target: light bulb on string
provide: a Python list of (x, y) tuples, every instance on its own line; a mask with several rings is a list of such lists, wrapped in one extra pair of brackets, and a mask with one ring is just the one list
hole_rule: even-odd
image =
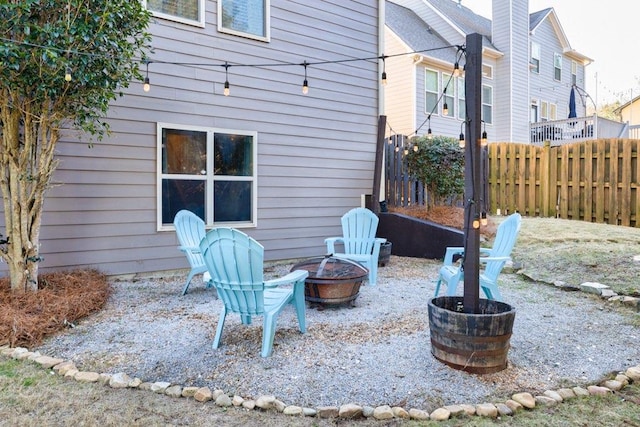
[(149, 70), (149, 61), (145, 61), (146, 63), (146, 75), (144, 79), (143, 86), (143, 90), (144, 92), (148, 92), (150, 91), (150, 87)]
[(463, 132), (463, 128), (466, 121), (463, 121), (461, 124), (461, 131), (459, 137), (459, 147), (461, 148), (465, 148), (465, 136)]
[(479, 229), (480, 227), (480, 219), (478, 214), (476, 213), (474, 217), (473, 224), (472, 222), (472, 227), (475, 229)]
[(433, 138), (432, 131), (430, 124), (430, 118), (431, 116), (430, 113), (427, 119), (428, 123), (427, 139), (430, 140)]
[(387, 56), (382, 55), (381, 57), (383, 64), (383, 70), (381, 74), (381, 83), (382, 85), (386, 85), (387, 83), (386, 63), (385, 61), (386, 57)]
[(460, 69), (458, 61), (457, 63), (456, 61), (454, 65), (454, 69), (453, 73), (454, 77), (459, 77), (460, 75)]
[(481, 135), (481, 146), (483, 147), (487, 145), (488, 144), (486, 128), (486, 124), (483, 119), (482, 121), (483, 125), (483, 131)]
[(418, 144), (416, 143), (414, 143), (413, 147), (413, 151), (416, 152), (420, 151), (419, 150)]
[(308, 94), (309, 89), (308, 87), (307, 72), (307, 68), (308, 64), (305, 59), (304, 64), (302, 64), (304, 67), (304, 79), (302, 88), (302, 92), (304, 95)]
[(225, 62), (225, 66), (224, 64), (225, 70), (225, 75), (224, 92), (223, 90), (224, 96), (229, 96), (230, 92), (230, 87), (228, 79), (228, 69), (230, 65), (229, 66), (228, 62)]
[(482, 226), (486, 226), (488, 223), (487, 215), (486, 211), (483, 211), (481, 214), (480, 223)]
[(447, 92), (446, 86), (443, 92), (443, 97), (444, 95), (445, 99), (442, 112), (444, 116), (447, 116), (449, 111), (448, 110), (448, 105), (446, 101), (446, 90)]
[(72, 79), (71, 69), (68, 65), (65, 70), (65, 74), (64, 78), (66, 82), (70, 82)]

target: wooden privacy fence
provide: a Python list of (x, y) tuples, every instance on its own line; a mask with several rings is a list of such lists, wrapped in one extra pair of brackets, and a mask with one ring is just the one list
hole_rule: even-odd
[(640, 196), (639, 192), (640, 166), (638, 155), (640, 140), (620, 139), (600, 139), (554, 147), (512, 143), (493, 143), (488, 145), (488, 179), (490, 210), (494, 214), (499, 209), (503, 215), (516, 211), (528, 216), (555, 217), (593, 222), (639, 227)]
[(423, 184), (410, 175), (407, 166), (406, 151), (414, 149), (408, 137), (403, 135), (393, 135), (388, 138), (385, 147), (385, 167), (384, 165), (385, 177), (386, 201), (389, 206), (404, 207), (419, 205), (425, 205), (428, 196)]

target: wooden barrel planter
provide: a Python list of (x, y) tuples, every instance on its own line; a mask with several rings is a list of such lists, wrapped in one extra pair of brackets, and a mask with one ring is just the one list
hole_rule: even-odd
[(432, 355), (439, 360), (455, 369), (473, 373), (483, 374), (501, 371), (507, 367), (507, 356), (515, 315), (515, 308), (503, 302), (480, 299), (480, 314), (471, 314), (462, 312), (463, 297), (455, 296), (451, 297), (446, 296), (432, 298), (428, 303), (428, 311), (430, 330)]

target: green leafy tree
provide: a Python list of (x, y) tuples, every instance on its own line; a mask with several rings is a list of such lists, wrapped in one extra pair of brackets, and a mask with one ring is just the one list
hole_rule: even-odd
[(424, 136), (414, 139), (413, 143), (419, 147), (417, 151), (409, 151), (407, 158), (409, 170), (412, 175), (425, 185), (430, 197), (428, 201), (427, 208), (444, 203), (447, 198), (459, 196), (464, 193), (464, 152), (459, 146), (459, 141), (454, 138), (442, 136), (434, 136), (431, 140)]
[(0, 3), (0, 155), (0, 190), (2, 194), (6, 235), (0, 242), (0, 256), (7, 264), (13, 291), (37, 291), (40, 230), (45, 193), (50, 188), (52, 175), (56, 167), (55, 149), (62, 129), (77, 129), (99, 139), (110, 130), (102, 119), (107, 113), (110, 102), (122, 95), (121, 89), (127, 87), (132, 80), (142, 80), (140, 66), (150, 48), (151, 36), (147, 31), (150, 15), (139, 0), (6, 0)]

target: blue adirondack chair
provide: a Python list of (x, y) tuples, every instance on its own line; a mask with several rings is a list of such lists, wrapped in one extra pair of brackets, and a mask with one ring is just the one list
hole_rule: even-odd
[[(378, 261), (381, 245), (387, 241), (383, 238), (376, 238), (376, 235), (379, 219), (371, 210), (364, 208), (353, 208), (341, 217), (343, 236), (339, 237), (332, 237), (325, 239), (328, 254), (332, 254), (339, 258), (345, 258), (362, 264), (369, 272), (368, 277), (369, 285), (376, 285)], [(341, 242), (344, 246), (344, 253), (336, 253), (336, 244)]]
[[(488, 299), (502, 301), (502, 297), (498, 288), (497, 279), (507, 261), (511, 260), (510, 255), (516, 241), (521, 224), (521, 214), (515, 213), (505, 219), (498, 227), (492, 248), (480, 248), (480, 263), (485, 267), (480, 271), (479, 282), (481, 288)], [(445, 254), (444, 263), (440, 270), (435, 291), (435, 296), (439, 294), (441, 284), (445, 283), (447, 287), (447, 295), (452, 296), (456, 294), (456, 289), (460, 281), (464, 279), (463, 267), (453, 264), (454, 255), (464, 255), (464, 247), (448, 247)]]
[(203, 279), (206, 283), (208, 279), (206, 276), (207, 269), (199, 247), (200, 242), (205, 235), (205, 224), (202, 219), (190, 211), (186, 210), (180, 210), (174, 218), (174, 224), (179, 244), (178, 249), (184, 253), (189, 263), (191, 269), (188, 275), (187, 280), (182, 292), (182, 296), (186, 294), (191, 281), (196, 274), (204, 274)]
[[(293, 305), (296, 310), (300, 331), (306, 333), (304, 286), (309, 271), (296, 270), (278, 279), (263, 281), (263, 267), (264, 249), (262, 245), (246, 234), (233, 228), (219, 227), (209, 231), (199, 245), (210, 276), (210, 282), (216, 288), (223, 305), (218, 322), (213, 348), (218, 348), (227, 313), (231, 312), (240, 314), (243, 324), (250, 324), (253, 316), (263, 315), (263, 335), (261, 357), (269, 357), (272, 352), (277, 316), (288, 305)], [(282, 285), (293, 285), (287, 288), (277, 288)]]

